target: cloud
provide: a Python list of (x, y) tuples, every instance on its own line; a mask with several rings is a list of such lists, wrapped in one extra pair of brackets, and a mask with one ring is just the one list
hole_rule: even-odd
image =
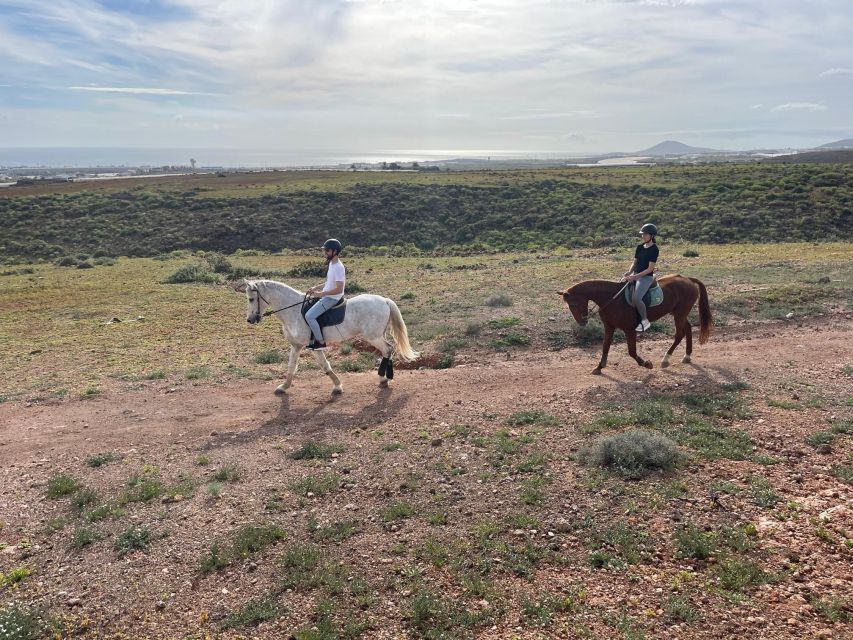
[(118, 87), (77, 86), (71, 86), (66, 89), (81, 91), (103, 92), (110, 93), (123, 93), (136, 94), (159, 95), (201, 95), (205, 96), (220, 95), (215, 93), (183, 91), (163, 88)]
[(772, 108), (771, 111), (777, 112), (782, 111), (809, 111), (811, 112), (824, 111), (828, 110), (828, 107), (822, 104), (805, 102), (795, 102), (791, 103), (786, 103), (778, 105)]
[(502, 120), (531, 120), (550, 119), (570, 117), (594, 117), (597, 115), (595, 111), (589, 110), (572, 110), (574, 111), (569, 111), (550, 113), (534, 113), (499, 117)]
[[(12, 61), (3, 69), (3, 106), (51, 117), (72, 126), (46, 131), (36, 121), (3, 133), (17, 144), (114, 145), (293, 146), (325, 148), (509, 148), (528, 135), (543, 140), (542, 151), (572, 146), (641, 148), (649, 131), (672, 129), (691, 131), (752, 130), (768, 112), (821, 112), (822, 126), (848, 127), (853, 101), (853, 83), (816, 80), (853, 72), (840, 66), (853, 59), (853, 6), (833, 0), (809, 4), (794, 0), (707, 1), (651, 0), (483, 0), (463, 4), (455, 0), (327, 0), (311, 3), (300, 0), (153, 0), (126, 2), (94, 0), (0, 0), (0, 58)], [(202, 123), (218, 134), (192, 136), (184, 124)], [(605, 133), (585, 130), (590, 121), (621, 129)], [(147, 135), (135, 135), (132, 122), (149, 123)], [(576, 129), (589, 140), (567, 140), (561, 134)], [(809, 103), (786, 102), (793, 96), (808, 96)], [(772, 143), (771, 134), (757, 133), (765, 146)], [(183, 124), (171, 119), (176, 112), (187, 115)], [(690, 143), (703, 146), (702, 135), (698, 133)]]
[(818, 77), (827, 77), (841, 75), (853, 75), (853, 69), (843, 68), (830, 68), (820, 73)]

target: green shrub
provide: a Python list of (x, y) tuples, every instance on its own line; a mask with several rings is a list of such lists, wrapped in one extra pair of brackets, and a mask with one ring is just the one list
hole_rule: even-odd
[(236, 532), (232, 547), (232, 554), (234, 558), (243, 559), (261, 551), (269, 545), (276, 541), (283, 539), (286, 536), (283, 530), (274, 526), (259, 526), (249, 525), (243, 527)]
[(490, 343), (492, 347), (498, 350), (502, 350), (510, 347), (521, 346), (528, 346), (531, 340), (526, 335), (513, 332), (509, 332), (494, 340)]
[(86, 465), (93, 468), (97, 468), (105, 465), (109, 463), (121, 459), (118, 454), (111, 452), (99, 454), (93, 455), (86, 459)]
[(332, 454), (343, 452), (343, 447), (339, 445), (332, 445), (309, 440), (298, 450), (290, 454), (291, 458), (296, 460), (313, 459), (322, 459), (326, 460), (331, 459)]
[(228, 464), (216, 470), (213, 476), (213, 480), (220, 482), (237, 482), (240, 478), (240, 473), (236, 466), (232, 464)]
[(533, 410), (529, 411), (522, 411), (514, 413), (507, 418), (506, 423), (512, 426), (523, 426), (536, 424), (546, 426), (555, 426), (559, 424), (558, 420), (551, 414), (540, 410)]
[(79, 511), (84, 509), (87, 505), (95, 504), (98, 500), (97, 494), (94, 490), (82, 487), (81, 487), (72, 495), (71, 502), (72, 506)]
[(589, 465), (608, 468), (630, 478), (640, 478), (655, 470), (672, 470), (682, 458), (675, 443), (659, 433), (636, 429), (602, 439), (581, 455)]
[(225, 629), (250, 626), (255, 626), (265, 621), (279, 618), (287, 614), (287, 609), (279, 604), (271, 597), (249, 600), (238, 612), (230, 615), (224, 619), (221, 626)]
[(171, 275), (165, 279), (165, 283), (170, 284), (193, 283), (214, 283), (219, 282), (219, 277), (205, 266), (200, 264), (188, 264), (180, 267)]
[(380, 518), (386, 523), (407, 519), (413, 516), (416, 512), (413, 506), (406, 502), (399, 502), (380, 510)]
[(457, 337), (448, 337), (443, 340), (439, 347), (439, 351), (443, 353), (453, 353), (458, 349), (466, 345), (467, 341), (463, 338)]
[(20, 567), (11, 569), (6, 573), (0, 572), (0, 587), (5, 587), (18, 585), (31, 575), (32, 571), (27, 568)]
[(284, 362), (284, 357), (281, 352), (275, 349), (270, 349), (263, 351), (256, 356), (255, 361), (258, 364), (274, 364)]
[(209, 367), (202, 365), (198, 365), (189, 368), (185, 375), (186, 379), (190, 380), (194, 380), (203, 379), (210, 377), (211, 373)]
[(493, 329), (499, 329), (508, 328), (516, 325), (520, 323), (520, 318), (513, 316), (506, 316), (491, 320), (488, 323), (489, 327)]
[(27, 608), (12, 603), (0, 609), (0, 636), (5, 640), (35, 640), (43, 635), (45, 624), (35, 612)]
[(64, 474), (58, 474), (53, 476), (48, 480), (47, 491), (48, 498), (56, 498), (74, 493), (80, 486), (78, 482), (73, 478)]
[(134, 551), (146, 551), (150, 544), (151, 535), (149, 530), (144, 527), (138, 527), (132, 526), (124, 531), (116, 540), (114, 547), (119, 553), (119, 555), (123, 556)]
[(323, 476), (310, 475), (300, 480), (291, 483), (290, 488), (299, 496), (307, 497), (309, 493), (315, 496), (322, 496), (339, 488), (341, 483), (341, 478), (336, 472)]
[(715, 554), (717, 547), (717, 536), (712, 532), (702, 532), (694, 523), (688, 523), (676, 532), (676, 543), (679, 556), (687, 558), (694, 558), (703, 560)]
[(741, 592), (751, 585), (762, 584), (769, 580), (768, 574), (753, 562), (736, 557), (723, 557), (716, 565), (716, 573), (722, 587), (728, 591)]
[(76, 528), (71, 537), (70, 546), (74, 549), (81, 549), (99, 539), (98, 533), (86, 527), (82, 526), (77, 528)]
[(696, 621), (700, 619), (701, 615), (692, 608), (688, 597), (683, 595), (670, 595), (664, 603), (663, 608), (666, 615), (669, 619), (688, 623)]
[(328, 266), (320, 261), (313, 261), (309, 262), (301, 262), (296, 265), (287, 272), (287, 276), (293, 278), (324, 278), (327, 274)]
[(127, 484), (128, 488), (122, 495), (119, 500), (120, 503), (125, 504), (133, 502), (147, 502), (160, 496), (164, 490), (164, 486), (155, 473), (143, 472), (145, 473), (132, 475)]
[(693, 249), (688, 249), (683, 252), (683, 257), (699, 257), (699, 252)]
[(222, 255), (214, 252), (215, 253), (209, 253), (204, 256), (204, 260), (209, 270), (219, 274), (229, 274), (232, 270), (232, 265), (229, 260)]

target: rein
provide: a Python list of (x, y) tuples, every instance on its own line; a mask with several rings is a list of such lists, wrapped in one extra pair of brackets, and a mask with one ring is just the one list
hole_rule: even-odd
[(301, 301), (275, 310), (268, 310), (262, 313), (260, 310), (260, 300), (262, 300), (268, 307), (271, 306), (268, 300), (261, 295), (259, 290), (256, 287), (254, 290), (257, 294), (259, 299), (258, 306), (258, 311), (259, 315), (266, 317), (287, 309), (292, 308), (299, 305), (303, 305), (309, 298), (308, 294), (306, 293)]
[(592, 302), (598, 306), (600, 312), (615, 300), (616, 300), (623, 291), (627, 288), (631, 281), (627, 281), (619, 290), (614, 296), (603, 305), (598, 305), (593, 300)]

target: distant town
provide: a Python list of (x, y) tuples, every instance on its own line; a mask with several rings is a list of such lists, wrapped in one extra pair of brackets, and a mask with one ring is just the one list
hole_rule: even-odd
[(193, 157), (184, 165), (97, 166), (63, 167), (41, 166), (0, 166), (0, 186), (22, 186), (61, 182), (156, 177), (197, 173), (215, 173), (281, 170), (394, 171), (436, 172), (440, 171), (533, 168), (635, 166), (670, 164), (769, 162), (853, 162), (853, 137), (829, 143), (810, 149), (772, 149), (741, 151), (732, 151), (694, 147), (675, 141), (665, 141), (642, 151), (622, 153), (618, 152), (582, 157), (556, 157), (554, 153), (544, 154), (552, 157), (517, 157), (509, 156), (463, 157), (440, 160), (355, 162), (349, 163), (257, 167), (200, 165)]

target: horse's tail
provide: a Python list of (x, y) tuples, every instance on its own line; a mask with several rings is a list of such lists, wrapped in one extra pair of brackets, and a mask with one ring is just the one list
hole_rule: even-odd
[(710, 308), (708, 295), (705, 285), (699, 280), (695, 278), (688, 278), (699, 287), (700, 293), (699, 305), (700, 329), (699, 343), (704, 344), (708, 341), (714, 329), (713, 320), (713, 316)]
[(409, 339), (406, 325), (398, 307), (393, 300), (386, 299), (390, 309), (390, 332), (397, 346), (397, 352), (404, 361), (412, 361), (418, 358), (420, 354), (412, 349)]

